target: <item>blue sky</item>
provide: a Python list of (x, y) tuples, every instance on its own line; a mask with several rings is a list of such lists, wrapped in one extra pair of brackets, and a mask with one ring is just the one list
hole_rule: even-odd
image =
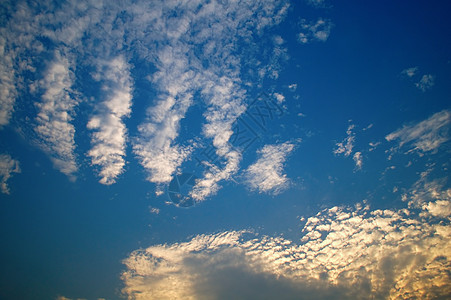
[(0, 6), (0, 225), (2, 268), (0, 283), (0, 299), (298, 299), (436, 298), (450, 296), (451, 188), (449, 181), (451, 108), (449, 103), (451, 74), (449, 5), (443, 1), (355, 1), (337, 2), (324, 0), (200, 1), (121, 1), (114, 2), (84, 1), (4, 1)]

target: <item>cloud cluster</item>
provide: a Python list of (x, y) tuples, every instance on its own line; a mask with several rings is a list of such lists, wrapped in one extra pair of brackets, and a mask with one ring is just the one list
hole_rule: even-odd
[(421, 154), (425, 152), (435, 151), (443, 144), (449, 141), (449, 128), (451, 121), (451, 114), (449, 110), (443, 110), (420, 122), (414, 125), (406, 126), (391, 133), (384, 138), (388, 141), (399, 141), (398, 148), (407, 147), (409, 148), (408, 152), (416, 151)]
[[(424, 92), (429, 89), (433, 87), (435, 83), (435, 76), (434, 76), (430, 74), (424, 74), (419, 80), (419, 81), (415, 83), (415, 86), (419, 89)], [(417, 76), (419, 68), (417, 67), (411, 67), (401, 71), (401, 75), (406, 77), (412, 80)]]
[(12, 173), (20, 173), (21, 171), (19, 162), (11, 157), (10, 155), (6, 154), (0, 154), (0, 186), (2, 193), (6, 194), (10, 194), (10, 190), (7, 183), (8, 179), (12, 176)]
[[(205, 109), (202, 136), (211, 141), (223, 163), (219, 169), (208, 168), (195, 187), (196, 198), (202, 199), (218, 190), (220, 181), (228, 178), (237, 172), (241, 155), (230, 147), (228, 141), (232, 133), (232, 125), (246, 109), (246, 88), (241, 75), (242, 65), (250, 62), (265, 72), (253, 75), (262, 81), (261, 75), (278, 77), (277, 60), (286, 57), (286, 50), (281, 46), (284, 42), (280, 36), (269, 39), (273, 49), (268, 65), (261, 61), (246, 59), (257, 48), (265, 30), (280, 23), (285, 16), (289, 5), (286, 0), (232, 1), (127, 1), (106, 3), (87, 0), (56, 3), (45, 1), (36, 6), (23, 1), (15, 7), (6, 4), (10, 16), (1, 29), (0, 48), (1, 57), (0, 76), (0, 126), (8, 124), (14, 109), (15, 98), (24, 93), (30, 93), (42, 99), (36, 106), (38, 111), (35, 129), (40, 143), (58, 170), (74, 179), (78, 169), (75, 140), (76, 109), (83, 100), (93, 107), (94, 113), (88, 116), (87, 128), (91, 130), (91, 148), (87, 153), (103, 184), (112, 184), (123, 171), (128, 137), (124, 121), (131, 113), (135, 71), (144, 72), (151, 90), (157, 94), (149, 102), (146, 117), (138, 127), (138, 135), (131, 139), (134, 153), (148, 174), (148, 180), (155, 183), (169, 183), (177, 169), (192, 153), (194, 146), (178, 142), (180, 123), (193, 103), (201, 103)], [(18, 90), (18, 83), (26, 82)]]
[(276, 194), (288, 186), (288, 180), (285, 173), (283, 175), (284, 164), (288, 155), (294, 150), (294, 144), (287, 142), (282, 144), (270, 145), (266, 145), (261, 149), (256, 152), (259, 154), (257, 161), (248, 167), (245, 171), (245, 175), (246, 181), (252, 189), (261, 192)]
[[(449, 250), (451, 246), (451, 229), (447, 225), (451, 215), (443, 210), (438, 214), (429, 208), (434, 201), (422, 197), (420, 213), (415, 207), (409, 209), (371, 210), (367, 204), (358, 204), (354, 207), (334, 207), (326, 209), (307, 219), (302, 231), (304, 235), (299, 244), (281, 237), (257, 236), (245, 231), (228, 231), (215, 234), (197, 236), (187, 242), (152, 246), (146, 249), (134, 251), (124, 262), (126, 269), (121, 276), (126, 286), (122, 291), (131, 299), (243, 299), (248, 298), (269, 299), (273, 298), (290, 299), (328, 299), (332, 297), (337, 299), (400, 298), (416, 298), (429, 299), (442, 297), (451, 294)], [(417, 186), (407, 200), (412, 202), (420, 190), (427, 193), (427, 182)], [(451, 192), (435, 184), (436, 191), (449, 203)]]
[(308, 23), (305, 19), (301, 21), (301, 27), (302, 31), (298, 35), (298, 41), (303, 44), (311, 43), (309, 42), (314, 41), (318, 41), (325, 42), (328, 38), (333, 25), (331, 21), (320, 18), (315, 22)]
[[(355, 132), (353, 132), (355, 125), (351, 124), (348, 127), (346, 132), (347, 136), (343, 141), (336, 143), (336, 149), (332, 150), (335, 155), (343, 155), (346, 157), (350, 156), (353, 152), (354, 147), (355, 143)], [(355, 151), (352, 157), (355, 163), (356, 169), (361, 169), (363, 164), (363, 159), (362, 152), (358, 151)]]

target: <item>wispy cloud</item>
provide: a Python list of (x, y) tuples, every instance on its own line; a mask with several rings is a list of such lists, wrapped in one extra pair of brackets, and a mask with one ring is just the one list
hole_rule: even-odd
[(13, 159), (10, 155), (6, 154), (0, 154), (0, 186), (2, 193), (7, 194), (11, 193), (7, 183), (8, 179), (12, 176), (12, 173), (21, 173), (19, 161)]
[[(433, 87), (435, 83), (435, 76), (434, 76), (430, 74), (424, 74), (419, 80), (419, 81), (415, 83), (415, 86), (419, 89), (424, 92), (429, 89)], [(406, 77), (413, 81), (414, 79), (419, 77), (418, 74), (419, 68), (417, 67), (410, 67), (412, 68), (403, 69), (405, 70), (401, 71), (401, 75)]]
[(399, 140), (399, 148), (406, 146), (410, 148), (408, 152), (414, 151), (418, 151), (419, 153), (437, 150), (441, 145), (449, 140), (449, 127), (451, 120), (451, 114), (449, 110), (443, 110), (443, 111), (436, 113), (427, 119), (414, 125), (406, 126), (390, 134), (385, 137), (387, 141)]
[(88, 129), (96, 131), (92, 134), (92, 149), (87, 153), (92, 159), (92, 164), (100, 166), (99, 176), (101, 177), (100, 182), (107, 185), (114, 183), (118, 175), (122, 173), (125, 162), (124, 158), (125, 154), (125, 146), (127, 135), (127, 131), (122, 119), (129, 116), (131, 111), (132, 89), (132, 81), (130, 77), (129, 66), (122, 55), (112, 60), (104, 63), (95, 77), (99, 80), (102, 80), (105, 101), (101, 102), (97, 109), (99, 113), (92, 117), (87, 125)]
[(347, 156), (351, 155), (352, 152), (354, 147), (355, 139), (355, 134), (353, 131), (356, 125), (350, 124), (346, 132), (347, 133), (347, 137), (341, 142), (336, 143), (336, 147), (338, 147), (332, 152), (336, 155), (342, 154), (347, 157)]
[(401, 73), (401, 74), (406, 76), (410, 78), (416, 75), (418, 70), (418, 67), (412, 67), (410, 68), (404, 69)]
[(419, 82), (415, 83), (415, 86), (419, 89), (424, 92), (434, 86), (435, 82), (435, 78), (434, 76), (430, 74), (425, 74), (427, 75), (423, 75)]
[(35, 128), (36, 133), (41, 137), (42, 141), (40, 145), (49, 155), (56, 169), (74, 179), (74, 174), (77, 170), (74, 151), (75, 147), (74, 137), (75, 133), (75, 129), (71, 122), (75, 113), (74, 110), (78, 103), (71, 92), (74, 75), (67, 57), (58, 51), (55, 54), (54, 59), (49, 65), (43, 79), (39, 81), (39, 90), (42, 89), (43, 93), (41, 97), (41, 102), (37, 103), (38, 113), (36, 119), (37, 125)]
[(11, 54), (6, 48), (6, 41), (0, 30), (0, 128), (8, 124), (12, 114), (14, 106), (15, 101), (17, 96), (17, 92), (16, 87), (14, 81), (15, 74), (13, 66), (13, 58)]
[(245, 172), (246, 182), (250, 185), (251, 189), (260, 191), (261, 192), (276, 194), (278, 193), (288, 186), (289, 181), (285, 173), (283, 175), (284, 164), (288, 155), (294, 150), (294, 144), (287, 142), (282, 144), (272, 145), (266, 145), (261, 149), (257, 151), (259, 157), (256, 162), (249, 166)]
[(331, 21), (320, 18), (315, 22), (307, 23), (307, 21), (303, 19), (301, 22), (301, 27), (302, 31), (298, 35), (298, 39), (302, 44), (306, 44), (312, 41), (318, 41), (325, 42), (328, 38), (333, 25)]
[[(396, 298), (402, 297), (417, 298), (439, 298), (451, 293), (451, 285), (446, 273), (450, 271), (449, 252), (451, 232), (449, 226), (442, 224), (443, 218), (449, 218), (449, 214), (419, 215), (415, 209), (372, 210), (365, 203), (350, 207), (334, 207), (326, 209), (307, 219), (302, 231), (303, 235), (300, 245), (282, 237), (257, 236), (245, 231), (230, 231), (214, 234), (197, 236), (187, 242), (152, 246), (144, 250), (134, 251), (124, 262), (126, 269), (121, 276), (125, 284), (124, 293), (134, 299), (167, 299), (182, 298), (186, 299), (209, 298), (213, 299), (262, 298), (274, 298), (289, 299), (303, 295), (307, 298), (326, 299), (333, 297), (339, 299)], [(449, 191), (437, 191), (442, 195), (447, 195), (446, 201), (450, 200)], [(431, 202), (424, 198), (426, 210)]]

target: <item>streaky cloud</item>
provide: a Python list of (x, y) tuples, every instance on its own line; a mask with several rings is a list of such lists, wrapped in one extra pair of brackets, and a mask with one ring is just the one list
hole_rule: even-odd
[(435, 151), (443, 144), (449, 141), (449, 128), (451, 121), (451, 114), (449, 110), (443, 110), (414, 125), (405, 126), (389, 134), (384, 138), (388, 141), (399, 141), (398, 148), (407, 147), (409, 148), (408, 152), (416, 151), (421, 154), (427, 152)]
[(79, 104), (71, 92), (74, 76), (69, 60), (63, 53), (56, 51), (54, 58), (44, 73), (44, 78), (38, 82), (38, 87), (44, 91), (41, 97), (41, 102), (37, 103), (38, 113), (36, 119), (37, 124), (35, 131), (43, 141), (39, 143), (41, 147), (49, 155), (56, 169), (75, 180), (75, 173), (78, 169), (74, 153), (75, 147), (74, 137), (75, 133), (75, 128), (71, 122), (75, 113), (74, 109)]
[(87, 125), (88, 129), (94, 130), (91, 143), (93, 147), (88, 153), (92, 160), (92, 164), (100, 166), (99, 176), (101, 177), (100, 183), (107, 185), (115, 183), (117, 177), (123, 172), (123, 168), (125, 164), (125, 148), (127, 136), (127, 130), (122, 120), (131, 114), (132, 96), (132, 80), (130, 76), (130, 67), (126, 62), (124, 56), (118, 56), (110, 61), (104, 62), (95, 77), (102, 82), (102, 89), (105, 100), (98, 105), (98, 109), (99, 113), (93, 116), (89, 121)]

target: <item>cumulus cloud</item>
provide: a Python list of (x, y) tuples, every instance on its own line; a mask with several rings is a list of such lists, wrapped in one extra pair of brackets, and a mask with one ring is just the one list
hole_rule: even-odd
[[(126, 269), (122, 274), (125, 287), (122, 292), (132, 299), (242, 299), (246, 298), (271, 299), (275, 298), (288, 299), (322, 299), (415, 298), (429, 299), (445, 297), (451, 293), (449, 250), (451, 246), (451, 230), (447, 222), (449, 214), (429, 214), (423, 215), (413, 208), (373, 210), (364, 202), (351, 207), (334, 207), (325, 209), (307, 219), (302, 230), (303, 235), (300, 244), (282, 237), (258, 236), (246, 231), (228, 231), (215, 234), (199, 235), (186, 242), (151, 246), (146, 249), (134, 251), (124, 262)], [(422, 199), (426, 211), (431, 202), (427, 199)], [(446, 195), (449, 202), (449, 190), (439, 190)]]
[(414, 125), (406, 126), (390, 134), (385, 137), (387, 141), (399, 141), (399, 148), (403, 147), (407, 147), (409, 148), (408, 152), (416, 151), (420, 153), (435, 151), (443, 144), (449, 140), (449, 127), (451, 120), (451, 114), (449, 110), (443, 110), (443, 111), (436, 113), (427, 119)]
[(78, 169), (74, 153), (75, 147), (74, 137), (75, 133), (75, 128), (71, 122), (75, 113), (74, 109), (78, 104), (71, 91), (74, 75), (68, 58), (58, 51), (54, 54), (54, 59), (49, 65), (44, 75), (44, 78), (40, 80), (38, 85), (43, 91), (41, 98), (41, 102), (37, 103), (38, 113), (36, 119), (37, 125), (34, 129), (42, 141), (40, 145), (49, 155), (56, 169), (70, 177), (75, 179), (74, 174)]
[(274, 96), (279, 104), (283, 103), (285, 100), (285, 96), (283, 94), (277, 93), (273, 93)]
[(276, 194), (288, 186), (288, 179), (285, 173), (283, 175), (284, 164), (288, 155), (294, 150), (294, 144), (287, 142), (282, 144), (270, 145), (266, 145), (261, 149), (257, 151), (259, 157), (256, 162), (249, 166), (245, 171), (245, 175), (246, 181), (253, 190), (257, 190), (261, 192)]
[(332, 22), (329, 20), (325, 20), (320, 18), (315, 22), (307, 23), (306, 19), (301, 21), (301, 27), (302, 31), (298, 35), (298, 41), (304, 44), (310, 43), (312, 41), (318, 41), (325, 42), (328, 38), (331, 30), (333, 26)]
[(7, 194), (11, 193), (7, 183), (8, 179), (12, 177), (12, 173), (21, 173), (19, 161), (13, 159), (10, 155), (6, 154), (0, 154), (0, 186), (2, 193)]
[(122, 119), (129, 116), (131, 111), (132, 89), (132, 81), (130, 77), (129, 65), (125, 61), (124, 56), (119, 56), (103, 64), (95, 77), (103, 82), (104, 100), (97, 109), (99, 113), (91, 118), (87, 124), (87, 128), (95, 131), (92, 135), (92, 148), (88, 153), (92, 160), (92, 164), (100, 166), (99, 176), (101, 177), (100, 182), (104, 184), (111, 184), (115, 182), (117, 176), (122, 173), (125, 162), (124, 158), (125, 154), (125, 147), (127, 131)]
[(430, 74), (425, 74), (427, 75), (423, 75), (419, 82), (415, 83), (415, 86), (419, 89), (424, 92), (434, 86), (435, 82), (435, 78), (434, 76)]

